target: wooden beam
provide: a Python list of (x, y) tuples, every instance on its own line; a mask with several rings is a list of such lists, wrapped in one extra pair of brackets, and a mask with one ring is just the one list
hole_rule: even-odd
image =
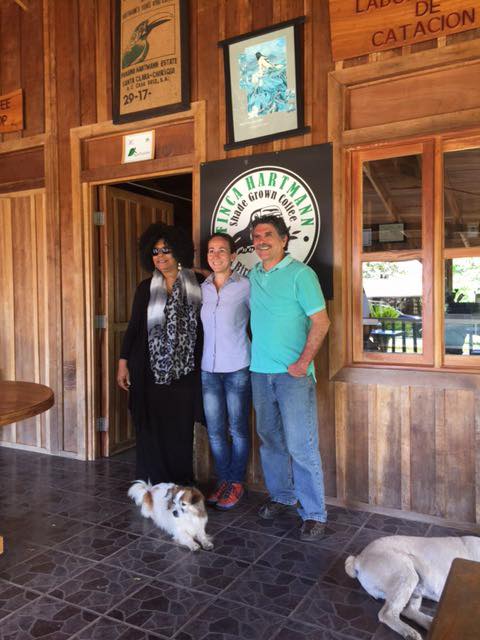
[(30, 9), (28, 7), (23, 0), (14, 0), (15, 3), (24, 10), (27, 11)]
[(367, 162), (363, 162), (363, 172), (369, 180), (371, 184), (385, 208), (385, 209), (393, 221), (400, 221), (400, 216), (396, 207), (393, 203), (387, 188), (381, 179), (377, 174), (375, 169)]

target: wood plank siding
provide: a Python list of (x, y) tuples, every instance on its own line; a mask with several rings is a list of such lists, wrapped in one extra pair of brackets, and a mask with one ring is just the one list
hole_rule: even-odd
[[(54, 388), (56, 404), (48, 413), (2, 430), (0, 443), (86, 459), (99, 453), (92, 440), (94, 408), (92, 385), (93, 314), (91, 272), (92, 243), (88, 216), (93, 207), (90, 185), (138, 176), (142, 167), (129, 168), (118, 161), (122, 133), (147, 127), (156, 128), (156, 158), (143, 164), (144, 177), (164, 173), (192, 172), (193, 203), (199, 203), (199, 170), (201, 162), (304, 147), (331, 141), (334, 146), (334, 267), (335, 297), (328, 305), (333, 324), (328, 340), (317, 357), (319, 431), (327, 495), (334, 501), (426, 515), (468, 523), (480, 522), (480, 386), (476, 372), (425, 373), (362, 367), (344, 370), (352, 362), (348, 265), (352, 251), (348, 223), (350, 207), (348, 145), (433, 130), (456, 121), (451, 113), (461, 110), (460, 126), (472, 127), (480, 111), (479, 83), (470, 79), (479, 75), (480, 34), (475, 31), (333, 64), (330, 47), (328, 2), (316, 0), (189, 0), (191, 111), (126, 125), (112, 126), (112, 74), (113, 0), (28, 0), (28, 12), (11, 0), (1, 0), (0, 11), (0, 95), (22, 88), (24, 93), (25, 130), (0, 136), (0, 377), (40, 381)], [(303, 37), (305, 120), (310, 129), (307, 134), (225, 152), (226, 123), (223, 57), (218, 41), (304, 15)], [(197, 430), (197, 472), (203, 479), (211, 474), (211, 466), (204, 428)], [(256, 434), (248, 475), (250, 485), (261, 486), (262, 481)], [(424, 92), (430, 77), (427, 67), (411, 62), (429, 54), (436, 74), (433, 97)], [(458, 74), (447, 64), (449, 50), (463, 51), (468, 45), (475, 54), (465, 54)], [(469, 92), (442, 94), (442, 86), (473, 83)], [(396, 109), (403, 95), (411, 90), (423, 98)], [(194, 207), (193, 239), (199, 239), (198, 208)], [(381, 77), (372, 76), (383, 64)]]

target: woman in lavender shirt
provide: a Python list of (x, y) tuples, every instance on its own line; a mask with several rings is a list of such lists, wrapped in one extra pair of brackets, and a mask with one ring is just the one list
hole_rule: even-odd
[(222, 510), (234, 508), (244, 495), (245, 490), (243, 484), (250, 445), (248, 421), (251, 401), (250, 366), (250, 341), (247, 334), (249, 318), (249, 299), (250, 287), (248, 279), (231, 270), (236, 255), (232, 238), (228, 234), (216, 233), (209, 237), (207, 259), (213, 273), (201, 284), (203, 301), (201, 315), (204, 332), (204, 343), (201, 367), (203, 400), (210, 445), (212, 451), (217, 479), (217, 484), (213, 492), (207, 497), (207, 502)]

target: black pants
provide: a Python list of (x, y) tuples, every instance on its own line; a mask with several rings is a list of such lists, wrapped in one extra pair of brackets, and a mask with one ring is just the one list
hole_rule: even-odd
[(196, 375), (192, 373), (168, 385), (157, 385), (151, 379), (146, 381), (145, 396), (145, 404), (142, 421), (135, 421), (136, 433), (136, 452), (137, 459), (136, 478), (156, 484), (162, 482), (173, 482), (177, 484), (191, 484), (193, 480), (193, 433), (195, 416), (196, 386)]

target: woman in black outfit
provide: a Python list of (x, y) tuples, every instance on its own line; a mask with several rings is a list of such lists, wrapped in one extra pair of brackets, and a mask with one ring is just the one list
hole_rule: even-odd
[(135, 293), (130, 321), (123, 341), (116, 380), (121, 388), (129, 391), (129, 405), (136, 431), (137, 471), (136, 477), (153, 483), (168, 482), (187, 484), (192, 483), (193, 429), (195, 420), (199, 415), (200, 381), (199, 374), (202, 349), (201, 323), (199, 319), (201, 300), (200, 282), (203, 278), (191, 271), (194, 249), (191, 239), (183, 230), (159, 223), (150, 225), (139, 240), (140, 258), (145, 269), (153, 272), (153, 276), (141, 282)]

